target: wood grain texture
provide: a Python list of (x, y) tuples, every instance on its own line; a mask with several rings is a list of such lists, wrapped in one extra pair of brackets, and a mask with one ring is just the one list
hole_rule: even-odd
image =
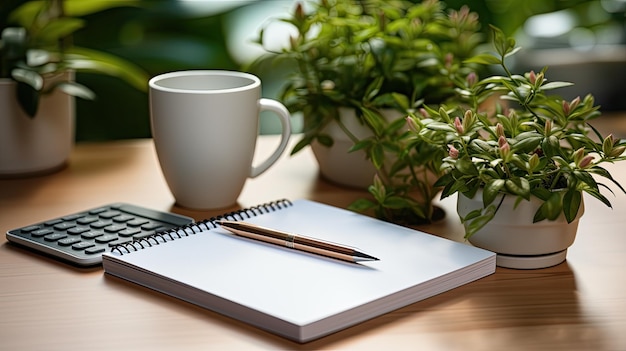
[[(338, 349), (371, 350), (626, 350), (626, 196), (617, 194), (610, 209), (586, 197), (587, 211), (580, 224), (578, 235), (565, 263), (544, 270), (522, 271), (498, 268), (494, 275), (382, 316), (308, 344), (299, 345), (234, 320), (103, 274), (101, 268), (78, 269), (7, 243), (3, 234), (0, 239), (0, 350), (173, 350)], [(314, 158), (308, 149), (292, 157), (285, 155), (271, 170), (247, 183), (236, 207), (213, 211), (196, 211), (177, 207), (162, 177), (151, 139), (78, 144), (66, 169), (54, 174), (24, 179), (0, 180), (0, 228), (2, 232), (28, 224), (112, 202), (123, 201), (191, 216), (198, 219), (280, 198), (306, 198), (342, 207), (365, 195), (364, 191), (338, 187), (319, 178)], [(418, 229), (462, 241), (462, 228), (455, 214), (455, 198), (437, 202), (448, 213), (444, 221)], [(278, 140), (273, 136), (264, 136), (259, 141), (260, 153), (269, 152)], [(617, 179), (626, 185), (626, 164), (610, 167)]]

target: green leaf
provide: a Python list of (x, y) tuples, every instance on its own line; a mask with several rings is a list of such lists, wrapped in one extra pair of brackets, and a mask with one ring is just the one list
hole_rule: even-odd
[(58, 18), (50, 22), (42, 28), (40, 32), (38, 32), (38, 40), (44, 43), (54, 44), (58, 41), (69, 36), (76, 31), (84, 26), (86, 22), (83, 19), (66, 17), (64, 18)]
[(365, 199), (357, 199), (357, 200), (350, 204), (348, 207), (349, 210), (359, 212), (364, 212), (375, 207), (376, 205), (375, 203), (369, 200)]
[(400, 209), (404, 208), (411, 207), (411, 204), (406, 199), (399, 196), (388, 196), (383, 203), (383, 206), (387, 208), (394, 209)]
[(478, 170), (474, 164), (470, 159), (465, 157), (466, 158), (461, 158), (457, 160), (456, 161), (456, 169), (460, 171), (463, 174), (475, 176), (479, 174)]
[(607, 207), (612, 208), (612, 206), (610, 202), (606, 197), (601, 194), (599, 190), (593, 189), (585, 189), (584, 191), (594, 197), (599, 200), (607, 206)]
[(290, 154), (293, 155), (300, 151), (307, 146), (311, 144), (311, 143), (314, 139), (314, 136), (305, 136), (299, 141), (297, 143), (292, 150)]
[(544, 217), (549, 220), (556, 220), (560, 214), (562, 210), (561, 195), (557, 192), (553, 192), (549, 198), (541, 205), (539, 209)]
[(595, 166), (589, 171), (602, 176), (612, 181), (615, 185), (619, 187), (620, 190), (624, 193), (626, 193), (626, 191), (619, 182), (617, 182), (607, 170), (599, 166)]
[(11, 71), (11, 75), (13, 79), (17, 81), (25, 84), (29, 86), (33, 89), (37, 91), (41, 90), (43, 86), (43, 78), (36, 72), (20, 68), (16, 68)]
[(483, 201), (484, 205), (488, 205), (492, 203), (496, 198), (500, 191), (505, 185), (505, 180), (501, 179), (493, 179), (485, 184), (483, 191)]
[(331, 147), (333, 144), (334, 143), (332, 137), (328, 136), (330, 135), (322, 134), (320, 134), (315, 137), (315, 140), (322, 145), (327, 147)]
[(517, 178), (505, 179), (505, 185), (506, 189), (512, 194), (521, 196), (528, 200), (530, 197), (530, 184), (526, 178), (516, 177)]
[(383, 165), (385, 160), (384, 149), (382, 145), (380, 144), (374, 144), (370, 151), (370, 157), (372, 162), (376, 169), (380, 169)]
[(512, 150), (517, 153), (529, 153), (535, 150), (541, 143), (543, 139), (542, 135), (527, 136), (521, 137), (522, 135), (520, 134), (519, 138), (515, 138), (514, 141), (511, 145)]
[(430, 122), (425, 125), (426, 128), (436, 131), (455, 132), (456, 132), (455, 128), (450, 125), (446, 123), (438, 122)]
[(482, 211), (481, 216), (475, 216), (474, 214), (471, 220), (462, 220), (466, 231), (465, 238), (469, 238), (470, 237), (482, 228), (493, 219), (497, 210), (496, 206), (490, 205)]
[(372, 83), (367, 86), (367, 88), (364, 93), (364, 97), (365, 101), (371, 101), (379, 92), (382, 86), (384, 81), (384, 77), (382, 76), (377, 76), (372, 82)]
[(367, 108), (363, 107), (360, 109), (364, 119), (368, 126), (371, 128), (375, 135), (380, 135), (384, 132), (385, 124), (382, 116), (377, 112)]
[(94, 100), (96, 96), (94, 92), (85, 86), (74, 82), (62, 82), (54, 86), (55, 90), (57, 88), (61, 90), (67, 94), (88, 100)]
[(149, 77), (145, 71), (137, 66), (123, 59), (101, 52), (84, 48), (72, 47), (66, 50), (65, 58), (68, 62), (68, 67), (78, 71), (91, 72), (104, 74), (116, 77), (122, 79), (140, 91), (147, 91)]
[(488, 65), (495, 64), (501, 64), (501, 59), (491, 54), (485, 53), (484, 53), (472, 57), (466, 60), (464, 60), (464, 63), (472, 63)]
[(567, 82), (550, 82), (545, 84), (540, 87), (540, 90), (550, 90), (559, 88), (568, 87), (574, 85), (573, 83)]
[(407, 96), (399, 93), (393, 92), (392, 95), (394, 99), (397, 104), (401, 108), (406, 111), (410, 108), (409, 104), (409, 100)]
[(568, 223), (571, 223), (576, 217), (578, 213), (582, 200), (582, 196), (580, 191), (569, 189), (565, 194), (563, 198), (563, 211), (566, 219)]
[(373, 143), (373, 139), (369, 138), (367, 139), (361, 140), (354, 144), (348, 151), (348, 152), (352, 152), (364, 149), (370, 148)]

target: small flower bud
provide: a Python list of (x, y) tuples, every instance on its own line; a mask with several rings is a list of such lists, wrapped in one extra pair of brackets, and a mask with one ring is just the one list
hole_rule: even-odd
[(475, 120), (475, 116), (473, 112), (470, 110), (466, 110), (466, 111), (463, 118), (462, 125), (464, 131), (472, 130), (471, 129)]
[(455, 117), (454, 123), (454, 127), (455, 127), (458, 133), (458, 134), (463, 135), (464, 133), (464, 129), (461, 121), (459, 117)]
[(473, 72), (470, 72), (466, 78), (467, 85), (471, 88), (472, 87), (477, 83), (478, 79), (477, 75)]
[(563, 100), (562, 103), (562, 108), (565, 116), (569, 116), (570, 112), (570, 105), (567, 101)]
[(303, 8), (302, 3), (298, 2), (296, 5), (294, 12), (294, 18), (299, 21), (302, 21), (305, 17), (305, 16)]
[(535, 170), (533, 169), (536, 169), (540, 162), (538, 154), (534, 153), (530, 158), (528, 162), (529, 166), (529, 171), (531, 172)]
[(459, 155), (459, 150), (454, 147), (455, 146), (450, 145), (449, 148), (449, 156), (453, 159), (458, 159)]
[(551, 120), (547, 120), (544, 127), (544, 132), (545, 136), (549, 136), (551, 132), (552, 128), (552, 122)]
[(585, 156), (585, 152), (584, 148), (580, 148), (576, 150), (573, 155), (573, 159), (575, 163), (575, 164), (579, 165), (581, 161), (584, 157)]
[(296, 49), (298, 45), (297, 40), (297, 38), (293, 36), (290, 36), (289, 41), (290, 41), (291, 49)]
[(580, 162), (578, 166), (583, 169), (586, 168), (591, 165), (592, 162), (594, 158), (592, 155), (586, 155)]
[(609, 134), (603, 141), (602, 145), (602, 149), (603, 153), (607, 155), (610, 154), (613, 148), (614, 144), (614, 138), (612, 134)]
[(447, 123), (450, 123), (451, 121), (451, 120), (446, 110), (442, 107), (440, 107), (439, 111), (439, 115), (442, 120)]
[(535, 85), (536, 81), (536, 75), (534, 71), (532, 69), (529, 73), (529, 80), (532, 85)]
[(501, 123), (497, 123), (496, 128), (496, 136), (497, 134), (498, 138), (500, 137), (504, 137), (505, 135), (504, 128), (502, 124)]
[(536, 75), (536, 83), (535, 81), (534, 86), (541, 86), (543, 84), (544, 80), (544, 74), (545, 73), (541, 72)]
[(613, 148), (609, 154), (607, 155), (610, 157), (618, 157), (622, 155), (626, 150), (626, 146), (619, 146), (614, 148)]
[(405, 119), (407, 123), (409, 130), (413, 131), (414, 132), (418, 132), (420, 131), (420, 127), (414, 119), (413, 117), (409, 116), (408, 115)]
[(511, 119), (516, 119), (517, 117), (517, 111), (516, 113), (515, 109), (509, 109), (508, 118)]
[(504, 136), (500, 136), (498, 140), (498, 143), (500, 151), (502, 158), (505, 158), (510, 152), (510, 146), (509, 144)]

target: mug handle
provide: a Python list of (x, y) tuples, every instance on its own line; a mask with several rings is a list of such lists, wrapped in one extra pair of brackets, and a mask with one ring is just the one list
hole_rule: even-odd
[(281, 140), (276, 150), (267, 159), (257, 166), (251, 166), (250, 178), (253, 178), (261, 174), (277, 161), (284, 151), (291, 135), (291, 124), (289, 112), (285, 106), (279, 102), (271, 99), (261, 98), (259, 101), (260, 111), (270, 111), (275, 113), (280, 119), (282, 129)]

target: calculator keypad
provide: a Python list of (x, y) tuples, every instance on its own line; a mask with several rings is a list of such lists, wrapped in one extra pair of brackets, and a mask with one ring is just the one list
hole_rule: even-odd
[(7, 239), (67, 260), (80, 265), (93, 265), (101, 263), (101, 253), (110, 251), (113, 246), (142, 239), (163, 231), (192, 223), (193, 219), (184, 216), (152, 210), (128, 204), (112, 204), (17, 229), (7, 232)]

